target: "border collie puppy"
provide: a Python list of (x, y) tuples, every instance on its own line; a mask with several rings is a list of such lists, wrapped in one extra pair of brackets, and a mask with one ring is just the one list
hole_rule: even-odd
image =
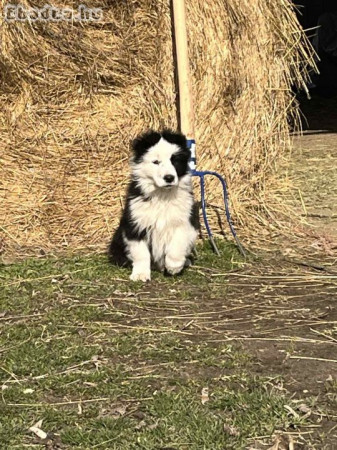
[(172, 275), (179, 274), (188, 263), (187, 258), (192, 250), (196, 240), (199, 226), (198, 211), (193, 196), (191, 178), (188, 165), (190, 153), (187, 147), (186, 138), (181, 134), (166, 130), (159, 133), (151, 130), (135, 139), (132, 144), (133, 154), (131, 161), (131, 179), (128, 187), (125, 207), (119, 225), (112, 239), (109, 249), (109, 257), (111, 262), (120, 266), (132, 265), (132, 272), (130, 279), (134, 281), (146, 281), (151, 279), (151, 263), (155, 264), (161, 271), (165, 270)]

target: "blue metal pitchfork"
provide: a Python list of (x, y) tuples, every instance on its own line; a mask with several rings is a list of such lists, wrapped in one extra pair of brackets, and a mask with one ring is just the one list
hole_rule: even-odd
[(199, 177), (200, 181), (201, 201), (201, 206), (202, 210), (203, 218), (209, 239), (214, 250), (217, 255), (220, 256), (220, 253), (216, 244), (208, 221), (206, 209), (205, 190), (205, 175), (214, 176), (221, 182), (223, 189), (223, 194), (225, 207), (225, 211), (228, 224), (235, 241), (242, 255), (246, 256), (244, 249), (237, 235), (234, 227), (232, 221), (229, 209), (228, 198), (228, 194), (227, 185), (225, 179), (221, 175), (216, 172), (212, 171), (200, 171), (196, 170), (196, 150), (195, 140), (190, 139), (187, 141), (187, 145), (191, 152), (191, 158), (189, 164), (192, 176)]

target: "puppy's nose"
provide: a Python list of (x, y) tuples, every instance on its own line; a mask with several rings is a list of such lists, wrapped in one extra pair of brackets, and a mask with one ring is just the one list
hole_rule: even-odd
[(172, 175), (166, 175), (165, 174), (164, 179), (167, 183), (172, 183), (174, 180), (174, 176)]

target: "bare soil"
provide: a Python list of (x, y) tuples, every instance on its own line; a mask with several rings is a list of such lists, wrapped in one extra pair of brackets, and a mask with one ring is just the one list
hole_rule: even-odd
[[(306, 119), (303, 136), (295, 136), (289, 175), (298, 194), (295, 210), (313, 231), (304, 248), (287, 248), (289, 257), (263, 262), (250, 273), (239, 274), (230, 276), (230, 288), (227, 301), (244, 307), (232, 312), (232, 318), (237, 321), (226, 327), (226, 335), (242, 337), (245, 348), (255, 356), (255, 372), (275, 376), (280, 375), (285, 381), (284, 387), (307, 406), (315, 398), (316, 411), (312, 416), (317, 418), (322, 429), (313, 432), (311, 444), (307, 448), (328, 449), (337, 449), (337, 394), (336, 387), (337, 365), (337, 311), (336, 307), (337, 291), (337, 99), (315, 98), (309, 102), (303, 102), (302, 109)], [(284, 248), (290, 245), (285, 241)], [(287, 255), (287, 251), (280, 252)]]
[(337, 297), (337, 275), (330, 275), (324, 272), (304, 268), (292, 263), (282, 262), (278, 259), (270, 262), (267, 266), (265, 261), (251, 271), (229, 275), (229, 291), (225, 302), (232, 307), (226, 314), (220, 314), (223, 304), (218, 305), (219, 311), (219, 320), (213, 323), (212, 327), (219, 336), (219, 341), (233, 338), (236, 342), (241, 341), (244, 349), (253, 356), (253, 370), (260, 375), (280, 378), (285, 381), (280, 388), (288, 391), (302, 404), (311, 409), (313, 424), (319, 424), (318, 434), (312, 429), (311, 444), (302, 448), (337, 449), (337, 412), (336, 391), (331, 391), (331, 383), (335, 383), (337, 371), (336, 347), (337, 343), (337, 313), (335, 301)]
[(254, 371), (265, 376), (282, 378), (285, 384), (279, 387), (290, 392), (303, 408), (310, 410), (313, 426), (309, 433), (311, 442), (295, 448), (337, 449), (337, 311), (336, 307), (337, 291), (337, 100), (315, 98), (309, 103), (302, 104), (307, 119), (303, 135), (295, 137), (291, 161), (288, 170), (296, 194), (292, 198), (297, 213), (308, 226), (308, 239), (305, 243), (292, 239), (282, 241), (280, 254), (288, 256), (265, 256), (263, 260), (242, 272), (227, 274), (229, 280), (227, 298), (215, 300), (213, 305), (207, 304), (213, 311), (218, 309), (218, 317), (211, 325), (213, 342), (231, 339), (242, 342), (243, 348), (253, 355)]

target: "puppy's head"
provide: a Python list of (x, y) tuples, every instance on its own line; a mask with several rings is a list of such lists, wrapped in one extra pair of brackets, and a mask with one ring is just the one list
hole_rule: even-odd
[(154, 189), (162, 189), (169, 190), (178, 185), (181, 178), (189, 173), (188, 163), (190, 156), (190, 152), (187, 147), (186, 137), (181, 134), (173, 132), (169, 130), (164, 130), (161, 133), (150, 131), (136, 138), (132, 144), (133, 151), (132, 166), (133, 175), (138, 179), (141, 186), (146, 184), (146, 190)]

